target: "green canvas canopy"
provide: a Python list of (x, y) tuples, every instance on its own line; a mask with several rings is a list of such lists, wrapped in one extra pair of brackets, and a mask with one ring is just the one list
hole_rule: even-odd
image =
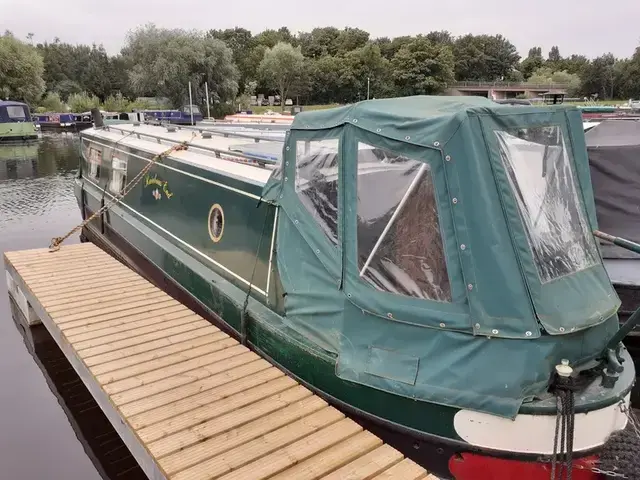
[(596, 356), (619, 327), (616, 313), (620, 303), (610, 283), (591, 231), (597, 228), (581, 115), (575, 107), (504, 106), (480, 97), (418, 97), (368, 101), (331, 110), (299, 113), (287, 135), (282, 163), (265, 187), (263, 198), (279, 205), (276, 257), (284, 294), (285, 322), (308, 342), (336, 355), (338, 377), (419, 400), (514, 417), (521, 404), (544, 395), (553, 368), (563, 357), (578, 365)]

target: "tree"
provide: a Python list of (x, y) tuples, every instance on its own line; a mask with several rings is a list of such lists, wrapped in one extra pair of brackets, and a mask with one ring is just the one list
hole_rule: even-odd
[(372, 44), (368, 44), (360, 48), (349, 52), (340, 59), (338, 64), (339, 72), (339, 84), (335, 89), (340, 92), (339, 97), (341, 101), (350, 102), (366, 99), (368, 88), (373, 96), (378, 98), (387, 96), (393, 91), (389, 61), (382, 56), (379, 46)]
[(82, 92), (78, 94), (73, 94), (69, 97), (68, 102), (69, 107), (72, 112), (77, 113), (81, 113), (89, 111), (93, 108), (100, 108), (100, 101), (98, 97), (91, 95), (86, 92)]
[(446, 45), (433, 43), (424, 37), (418, 36), (412, 41), (401, 47), (395, 55), (391, 63), (394, 81), (400, 95), (436, 94), (442, 92), (449, 84), (455, 80), (454, 73), (455, 63), (451, 48)]
[(558, 46), (553, 46), (549, 52), (548, 55), (548, 62), (557, 64), (562, 61), (562, 56), (560, 55), (559, 48)]
[(579, 76), (565, 71), (554, 71), (550, 66), (544, 66), (535, 71), (529, 79), (527, 83), (532, 84), (568, 84), (568, 95), (572, 97), (579, 94), (581, 81)]
[(599, 98), (606, 99), (610, 99), (615, 98), (616, 76), (616, 66), (617, 60), (611, 52), (595, 59), (584, 69), (581, 77), (582, 81), (580, 90), (583, 95), (589, 96), (597, 94)]
[(544, 62), (542, 55), (542, 51), (541, 47), (532, 47), (529, 51), (528, 56), (521, 62), (520, 67), (520, 71), (526, 80), (536, 71), (543, 66)]
[(61, 99), (59, 94), (54, 92), (49, 92), (40, 103), (41, 110), (44, 112), (65, 112), (66, 108)]
[(251, 62), (251, 54), (257, 43), (256, 39), (254, 38), (249, 30), (238, 27), (232, 29), (220, 30), (210, 30), (206, 36), (223, 41), (232, 51), (234, 61), (240, 73), (239, 84), (239, 90), (243, 92), (244, 85), (249, 81), (255, 79), (258, 62), (257, 64)]
[(517, 66), (520, 59), (515, 46), (505, 38), (500, 35), (479, 35), (475, 36), (470, 34), (457, 39), (454, 44), (455, 68), (456, 78), (460, 80), (501, 81)]
[(43, 59), (35, 48), (17, 39), (11, 35), (6, 34), (0, 37), (0, 98), (23, 101), (32, 105), (39, 101), (45, 89), (45, 84), (43, 79), (44, 67)]
[(324, 27), (322, 28), (315, 28), (309, 33), (301, 33), (299, 36), (299, 40), (301, 51), (306, 58), (316, 58), (327, 55), (336, 55), (338, 51), (338, 39), (340, 35), (340, 31), (334, 27)]
[(281, 98), (281, 103), (282, 111), (284, 111), (285, 102), (292, 90), (299, 89), (304, 72), (304, 66), (305, 60), (300, 47), (296, 48), (289, 44), (280, 42), (273, 47), (267, 50), (259, 67), (260, 75), (269, 87), (276, 89)]
[(640, 46), (637, 47), (633, 56), (626, 61), (618, 63), (616, 70), (617, 76), (617, 82), (619, 90), (618, 96), (622, 98), (640, 98)]
[(337, 54), (345, 54), (366, 46), (369, 40), (369, 33), (358, 28), (353, 28), (347, 27), (339, 33), (336, 39), (337, 49)]
[(235, 99), (237, 94), (239, 73), (233, 61), (233, 52), (220, 40), (203, 35), (199, 32), (176, 29), (160, 29), (151, 24), (128, 33), (125, 46), (121, 54), (126, 57), (132, 66), (129, 75), (133, 91), (139, 96), (164, 96), (170, 99), (174, 106), (178, 107), (188, 102), (189, 81), (192, 85), (194, 102), (205, 106), (204, 83), (208, 83), (211, 98), (216, 102), (224, 102)]
[(129, 111), (130, 107), (130, 103), (128, 99), (123, 96), (122, 93), (119, 92), (114, 95), (111, 95), (106, 98), (103, 104), (103, 108), (107, 111), (112, 112), (125, 112)]

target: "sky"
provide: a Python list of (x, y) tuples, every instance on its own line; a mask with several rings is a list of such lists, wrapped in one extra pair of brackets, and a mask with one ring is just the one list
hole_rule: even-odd
[(67, 43), (103, 44), (110, 54), (118, 53), (125, 41), (127, 31), (150, 22), (159, 27), (205, 30), (244, 27), (256, 34), (265, 29), (286, 26), (294, 33), (324, 26), (356, 27), (369, 31), (372, 37), (411, 35), (437, 30), (447, 30), (456, 35), (471, 33), (501, 34), (510, 40), (524, 57), (531, 46), (541, 46), (545, 57), (552, 45), (559, 45), (561, 55), (582, 54), (591, 58), (610, 52), (619, 57), (629, 57), (640, 44), (640, 30), (634, 28), (640, 20), (640, 0), (615, 0), (610, 3), (599, 0), (437, 0), (323, 0), (319, 1), (299, 0), (69, 0), (0, 0), (0, 33), (10, 29), (18, 38), (26, 38), (28, 33), (34, 33), (34, 42), (52, 41), (56, 37)]

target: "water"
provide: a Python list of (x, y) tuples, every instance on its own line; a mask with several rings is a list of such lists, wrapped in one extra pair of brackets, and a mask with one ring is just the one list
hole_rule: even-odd
[[(4, 263), (0, 262), (0, 423), (0, 478), (15, 480), (95, 480), (116, 478), (137, 479), (145, 478), (124, 445), (97, 406), (44, 327), (28, 331), (19, 325), (18, 312), (9, 300), (4, 282)], [(73, 192), (73, 180), (77, 171), (79, 141), (77, 136), (58, 134), (44, 136), (37, 144), (26, 146), (0, 146), (0, 252), (22, 249), (48, 247), (52, 237), (63, 235), (82, 220)], [(79, 243), (78, 235), (73, 235), (66, 243)]]

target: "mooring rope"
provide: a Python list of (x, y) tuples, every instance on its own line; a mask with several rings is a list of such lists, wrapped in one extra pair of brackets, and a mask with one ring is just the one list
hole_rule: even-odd
[[(572, 377), (557, 376), (554, 386), (554, 392), (556, 396), (557, 407), (556, 418), (556, 426), (554, 440), (554, 447), (552, 459), (551, 480), (572, 479), (573, 465), (573, 445), (574, 435), (575, 409), (574, 392), (579, 389)], [(559, 452), (558, 449), (558, 437), (560, 437)], [(558, 470), (558, 461), (562, 462)], [(564, 472), (566, 476), (562, 476)]]
[(54, 237), (49, 247), (50, 252), (54, 252), (59, 250), (62, 243), (72, 235), (83, 228), (93, 220), (117, 204), (138, 184), (157, 162), (167, 157), (172, 153), (177, 151), (186, 150), (189, 144), (196, 136), (196, 132), (193, 132), (191, 141), (185, 141), (175, 145), (163, 152), (153, 157), (143, 169), (124, 187), (122, 191), (113, 197), (112, 200), (105, 204), (88, 218), (79, 224), (62, 237)]

